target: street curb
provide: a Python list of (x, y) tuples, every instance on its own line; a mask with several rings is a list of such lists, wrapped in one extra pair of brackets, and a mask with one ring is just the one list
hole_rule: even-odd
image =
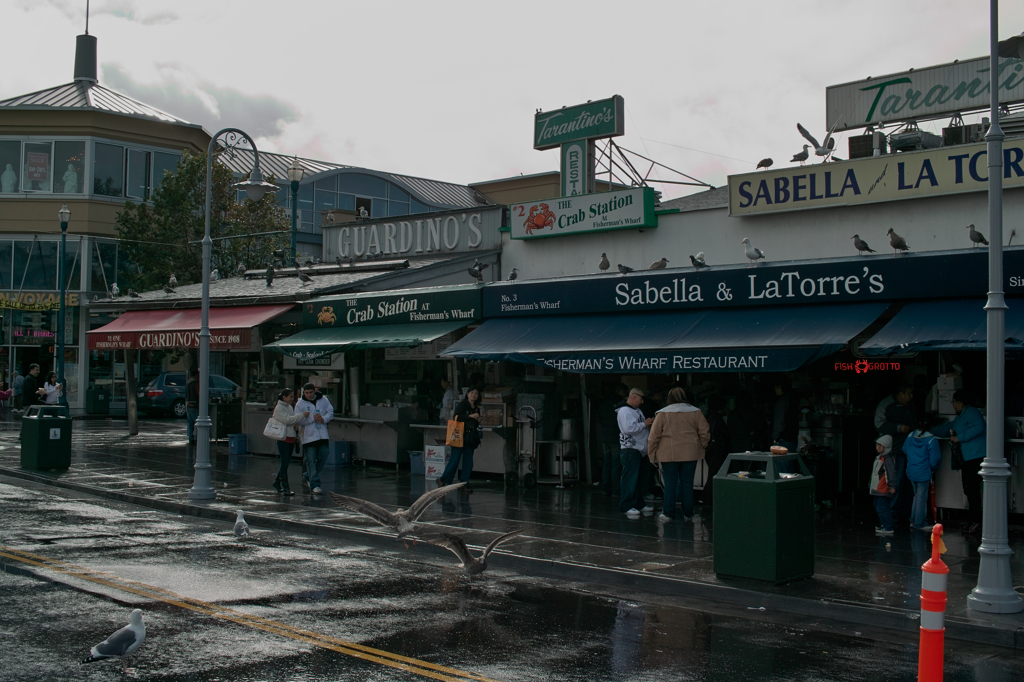
[[(489, 565), (525, 574), (568, 581), (603, 584), (677, 597), (688, 597), (705, 601), (760, 609), (824, 620), (889, 629), (915, 636), (919, 631), (919, 612), (820, 599), (795, 597), (653, 574), (648, 572), (537, 558), (496, 551), (489, 558)], [(234, 522), (235, 514), (231, 511), (146, 497), (55, 479), (23, 470), (0, 467), (0, 474), (109, 499), (182, 515)], [(389, 534), (246, 513), (246, 520), (253, 526), (353, 541), (359, 544), (385, 549), (395, 549), (395, 537)], [(1024, 625), (1013, 628), (946, 615), (946, 638), (1014, 649), (1024, 649)], [(435, 557), (446, 556), (446, 551), (425, 542), (409, 546), (409, 551)]]

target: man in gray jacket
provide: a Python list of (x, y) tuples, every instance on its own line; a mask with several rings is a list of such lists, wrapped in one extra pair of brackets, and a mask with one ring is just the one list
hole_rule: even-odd
[(633, 388), (629, 392), (625, 405), (619, 408), (616, 413), (620, 436), (620, 455), (622, 466), (622, 473), (620, 487), (620, 510), (630, 518), (639, 518), (642, 512), (653, 513), (654, 507), (645, 503), (647, 455), (647, 445), (649, 430), (654, 418), (646, 418), (639, 408), (643, 401), (644, 394), (639, 388)]
[(326, 462), (329, 452), (329, 438), (327, 424), (333, 419), (334, 413), (333, 407), (327, 397), (320, 393), (312, 383), (308, 383), (303, 386), (303, 396), (296, 404), (294, 410), (296, 414), (308, 412), (309, 416), (298, 421), (297, 424), (303, 427), (301, 439), (303, 458), (306, 468), (302, 478), (309, 486), (314, 495), (322, 492), (321, 483), (319, 475)]

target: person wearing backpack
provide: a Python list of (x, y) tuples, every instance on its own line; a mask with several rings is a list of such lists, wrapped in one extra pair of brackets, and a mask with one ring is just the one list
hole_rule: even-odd
[(870, 480), (870, 493), (874, 498), (875, 509), (878, 516), (880, 525), (875, 527), (876, 535), (894, 535), (892, 504), (898, 479), (895, 459), (892, 453), (892, 436), (884, 435), (875, 440), (877, 456), (873, 460), (872, 474)]
[(916, 430), (910, 434), (904, 442), (903, 449), (907, 462), (906, 475), (913, 489), (913, 499), (911, 513), (911, 527), (917, 530), (931, 531), (932, 525), (926, 525), (927, 505), (933, 474), (941, 461), (941, 451), (938, 439), (927, 430), (927, 423), (922, 421)]

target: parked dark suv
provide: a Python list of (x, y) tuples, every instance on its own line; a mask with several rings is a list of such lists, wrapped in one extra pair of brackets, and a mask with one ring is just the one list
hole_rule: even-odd
[[(168, 372), (160, 375), (151, 381), (144, 390), (137, 393), (138, 409), (149, 414), (168, 413), (178, 417), (186, 417), (186, 401), (185, 397), (186, 377), (185, 372)], [(241, 387), (224, 376), (210, 374), (210, 401), (215, 402), (233, 400), (241, 397)]]

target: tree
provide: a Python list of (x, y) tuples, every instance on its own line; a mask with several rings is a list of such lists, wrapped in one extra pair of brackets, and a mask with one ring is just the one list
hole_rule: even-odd
[[(202, 281), (202, 241), (205, 229), (206, 154), (191, 154), (185, 151), (174, 174), (168, 174), (152, 198), (152, 206), (127, 201), (116, 220), (120, 240), (118, 281), (120, 290), (150, 291), (162, 287), (173, 273), (180, 285)], [(233, 276), (240, 263), (250, 268), (271, 264), (273, 250), (288, 247), (290, 219), (278, 204), (276, 194), (270, 192), (257, 202), (246, 200), (238, 203), (231, 171), (215, 159), (213, 165), (213, 186), (211, 210), (212, 264), (221, 277)], [(283, 231), (277, 235), (246, 236), (272, 231)], [(235, 237), (221, 240), (217, 237)]]

